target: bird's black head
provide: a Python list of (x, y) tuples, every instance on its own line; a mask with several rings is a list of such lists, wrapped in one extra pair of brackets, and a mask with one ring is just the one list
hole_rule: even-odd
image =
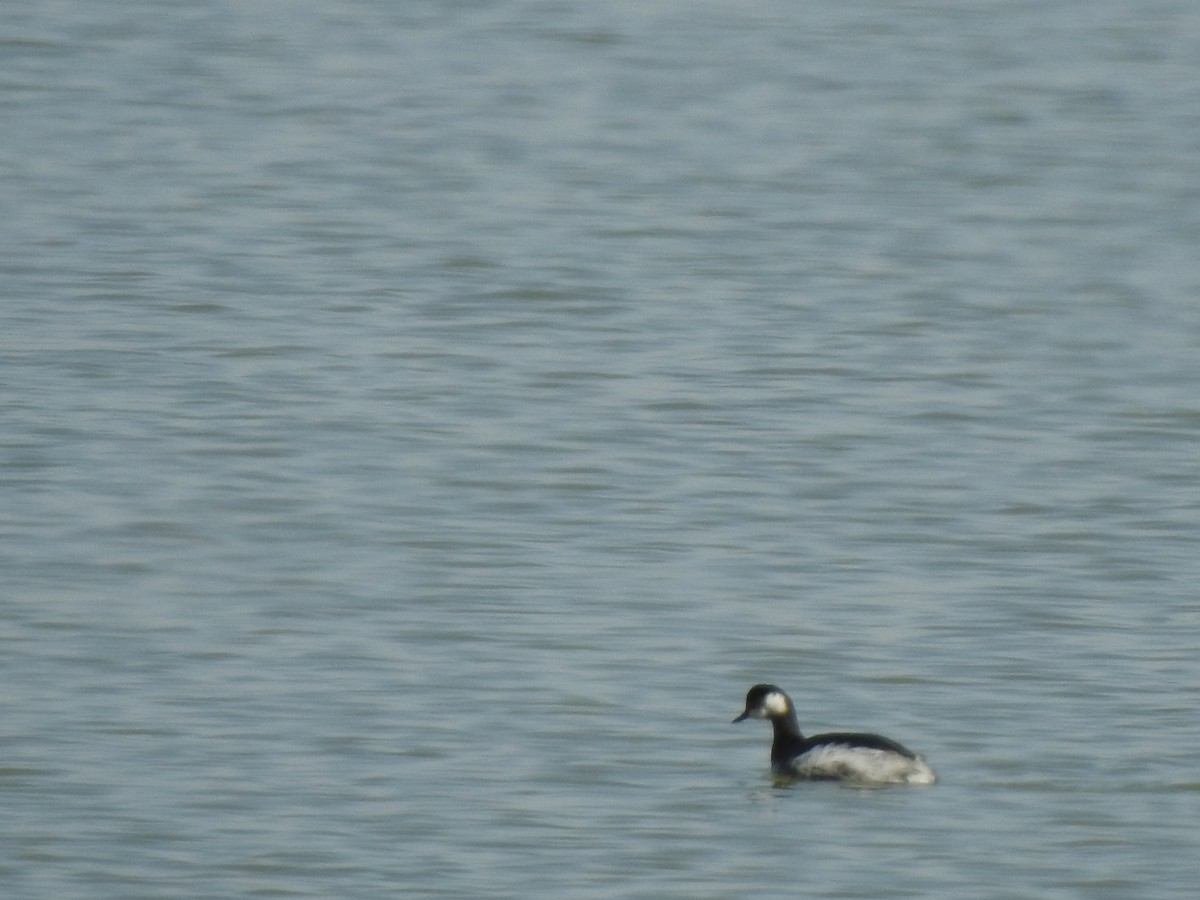
[(747, 693), (744, 712), (732, 721), (739, 722), (749, 718), (756, 718), (775, 719), (785, 717), (791, 714), (792, 706), (789, 698), (780, 688), (772, 684), (758, 684), (751, 688)]

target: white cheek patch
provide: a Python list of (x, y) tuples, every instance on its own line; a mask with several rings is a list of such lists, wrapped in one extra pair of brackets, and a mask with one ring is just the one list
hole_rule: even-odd
[(763, 697), (762, 704), (763, 710), (770, 716), (783, 716), (788, 714), (789, 710), (789, 704), (786, 696), (779, 692), (770, 692)]

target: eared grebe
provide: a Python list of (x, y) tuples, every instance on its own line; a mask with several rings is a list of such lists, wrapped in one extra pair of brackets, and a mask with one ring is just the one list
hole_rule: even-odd
[(828, 733), (805, 738), (799, 730), (793, 705), (787, 694), (775, 685), (759, 683), (748, 691), (744, 712), (732, 721), (736, 723), (749, 718), (769, 719), (774, 730), (771, 757), (772, 771), (779, 777), (816, 780), (836, 780), (859, 785), (905, 784), (932, 784), (936, 780), (934, 772), (923, 759), (896, 742), (876, 734), (854, 733)]

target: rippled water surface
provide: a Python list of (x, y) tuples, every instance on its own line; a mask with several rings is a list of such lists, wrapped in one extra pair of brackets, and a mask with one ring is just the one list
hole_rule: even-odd
[[(0, 879), (5, 897), (990, 898), (1191, 898), (1200, 879), (1200, 687), (1200, 487), (1200, 9), (1185, 0), (1070, 2), (533, 2), (40, 2), (9, 0), (0, 14), (0, 321), (0, 692)], [(729, 724), (751, 683), (769, 679), (791, 691), (806, 730), (876, 729), (926, 754), (942, 780), (930, 789), (852, 790), (829, 785), (772, 786), (762, 723)]]

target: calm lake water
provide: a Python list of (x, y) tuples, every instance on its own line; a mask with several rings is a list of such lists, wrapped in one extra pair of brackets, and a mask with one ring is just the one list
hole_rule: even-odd
[[(782, 0), (385, 0), (7, 1), (0, 13), (0, 485), (0, 809), (0, 887), (12, 898), (448, 897), (548, 898), (1192, 898), (1200, 879), (1200, 7), (1191, 0), (994, 2)], [(806, 730), (880, 730), (927, 755), (942, 779), (934, 788), (861, 791), (826, 785), (772, 786), (762, 723), (730, 724), (750, 684), (769, 679), (792, 692)]]

